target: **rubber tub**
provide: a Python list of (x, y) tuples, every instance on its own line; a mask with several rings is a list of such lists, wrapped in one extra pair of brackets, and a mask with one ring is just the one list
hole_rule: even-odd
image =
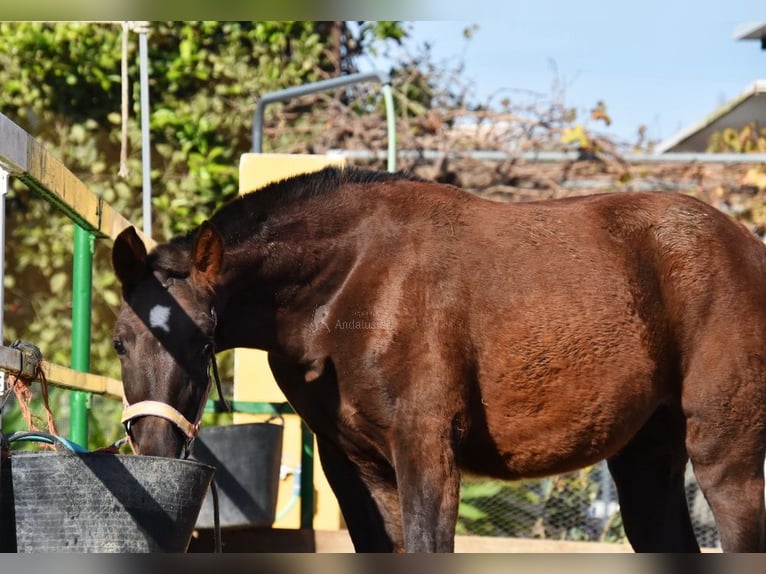
[(158, 457), (96, 453), (78, 454), (66, 452), (19, 452), (2, 457), (0, 481), (0, 549), (7, 552), (86, 552), (111, 553), (186, 552), (200, 509), (213, 477), (214, 468), (199, 462)]
[[(267, 527), (272, 525), (275, 518), (283, 440), (283, 425), (269, 423), (247, 423), (202, 428), (194, 444), (192, 458), (215, 468), (215, 483), (218, 490), (220, 526), (225, 527)], [(197, 528), (212, 528), (214, 524), (214, 507), (210, 492), (204, 501), (197, 523)]]

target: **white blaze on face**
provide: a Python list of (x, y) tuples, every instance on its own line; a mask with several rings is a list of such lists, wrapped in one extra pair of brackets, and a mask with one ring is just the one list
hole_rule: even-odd
[(170, 334), (169, 317), (170, 319), (170, 307), (158, 304), (151, 309), (149, 316), (149, 320), (151, 328), (157, 328)]

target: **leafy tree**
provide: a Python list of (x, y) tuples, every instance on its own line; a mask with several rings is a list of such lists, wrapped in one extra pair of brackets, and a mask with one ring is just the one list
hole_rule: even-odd
[[(256, 100), (263, 93), (355, 71), (355, 58), (388, 42), (401, 42), (406, 36), (405, 26), (395, 22), (153, 22), (149, 32), (149, 53), (153, 234), (159, 241), (199, 225), (216, 207), (236, 194), (238, 157), (250, 149), (250, 123)], [(141, 152), (137, 37), (131, 33), (128, 48), (130, 111), (127, 123), (129, 176), (118, 175), (121, 146), (121, 98), (122, 26), (118, 24), (4, 22), (0, 24), (0, 111), (41, 141), (96, 193), (138, 225), (141, 221)], [(49, 361), (69, 363), (71, 320), (71, 251), (73, 227), (65, 217), (16, 181), (8, 198), (5, 336), (8, 341), (18, 338), (36, 343)], [(108, 241), (96, 242), (91, 370), (119, 378), (119, 366), (111, 350), (111, 330), (120, 295), (110, 266)], [(114, 424), (120, 405), (95, 397), (98, 405), (91, 413), (108, 411), (103, 424), (92, 418), (93, 443), (109, 439), (120, 429)], [(67, 403), (59, 392), (54, 399), (56, 418), (67, 420)], [(289, 145), (292, 135), (286, 129), (276, 144)]]

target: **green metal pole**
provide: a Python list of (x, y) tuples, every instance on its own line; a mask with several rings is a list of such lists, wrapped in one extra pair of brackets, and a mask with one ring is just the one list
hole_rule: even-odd
[[(71, 365), (74, 370), (86, 372), (90, 369), (92, 274), (92, 265), (95, 246), (94, 235), (75, 224), (73, 269), (72, 318), (72, 336)], [(90, 400), (89, 393), (82, 391), (73, 391), (70, 395), (70, 439), (76, 443), (88, 448), (88, 412)]]
[(314, 503), (314, 435), (303, 420), (301, 423), (301, 465), (300, 488), (301, 492), (300, 499), (300, 525), (302, 529), (313, 529)]

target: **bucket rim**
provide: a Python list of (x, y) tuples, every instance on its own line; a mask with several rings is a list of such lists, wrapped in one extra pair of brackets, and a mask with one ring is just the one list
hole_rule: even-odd
[(269, 427), (284, 429), (284, 423), (277, 423), (270, 421), (240, 423), (224, 424), (205, 426), (200, 427), (200, 432), (208, 432), (222, 429), (237, 428)]
[(77, 453), (66, 451), (9, 451), (6, 456), (11, 459), (15, 457), (31, 458), (55, 456), (59, 456), (63, 458), (102, 458), (105, 460), (108, 458), (120, 460), (134, 460), (137, 462), (142, 462), (146, 461), (150, 464), (177, 464), (195, 467), (200, 467), (215, 471), (215, 467), (190, 458), (186, 459), (135, 454), (109, 453), (97, 452)]
[(271, 426), (278, 427), (284, 427), (285, 421), (284, 417), (280, 414), (277, 414), (267, 419), (260, 421), (236, 422), (225, 422), (221, 424), (215, 424), (200, 427), (200, 430), (220, 428), (239, 427)]

